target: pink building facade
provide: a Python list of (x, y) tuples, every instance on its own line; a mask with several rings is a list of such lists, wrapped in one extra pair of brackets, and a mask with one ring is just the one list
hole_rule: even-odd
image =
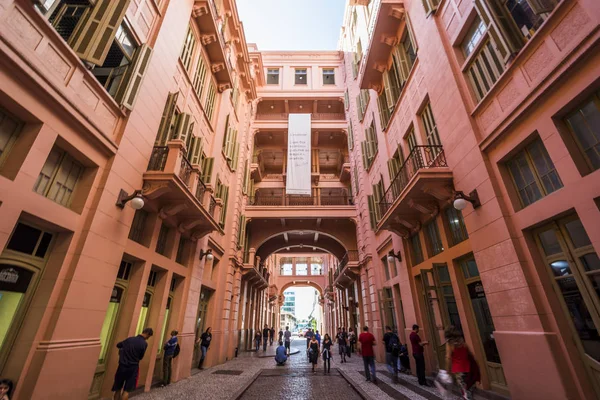
[[(140, 370), (140, 386), (147, 391), (162, 373), (162, 343), (172, 329), (178, 330), (182, 353), (174, 362), (174, 381), (194, 374), (200, 356), (193, 343), (210, 326), (214, 338), (204, 366), (221, 364), (252, 347), (252, 336), (265, 325), (279, 327), (283, 292), (291, 286), (313, 286), (318, 292), (324, 332), (367, 325), (379, 339), (387, 324), (397, 331), (404, 344), (415, 322), (431, 345), (426, 350), (427, 371), (433, 374), (444, 365), (444, 328), (459, 326), (482, 369), (480, 389), (508, 395), (515, 399), (594, 399), (600, 394), (600, 306), (596, 278), (600, 265), (600, 103), (599, 6), (595, 0), (498, 1), (494, 0), (349, 0), (337, 51), (260, 51), (256, 44), (247, 44), (235, 1), (99, 0), (89, 2), (0, 0), (0, 351), (0, 375), (16, 382), (15, 399), (108, 398), (118, 359), (115, 343), (150, 326), (155, 330)], [(311, 114), (311, 196), (286, 195), (288, 117), (295, 114)], [(377, 346), (377, 359), (384, 361), (383, 346)]]

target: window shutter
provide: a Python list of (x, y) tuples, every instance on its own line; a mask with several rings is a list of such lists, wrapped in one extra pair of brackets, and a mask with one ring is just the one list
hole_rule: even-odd
[(179, 92), (169, 93), (165, 107), (163, 113), (156, 140), (154, 145), (160, 146), (164, 146), (168, 140), (169, 133), (173, 118)]
[(147, 70), (153, 49), (146, 44), (145, 44), (136, 50), (136, 54), (132, 63), (129, 67), (124, 77), (124, 83), (120, 85), (115, 97), (116, 102), (121, 105), (130, 110), (133, 109), (134, 104), (140, 89), (145, 74)]
[(518, 30), (511, 17), (503, 7), (498, 7), (489, 0), (475, 0), (475, 7), (480, 17), (487, 27), (494, 46), (505, 64), (512, 55), (519, 50), (523, 43), (522, 35)]
[(551, 12), (557, 4), (557, 0), (527, 0), (527, 2), (530, 6), (532, 11), (536, 14), (540, 14), (547, 13)]
[(64, 206), (69, 206), (70, 204), (72, 194), (75, 189), (76, 184), (80, 177), (83, 171), (83, 166), (74, 160), (72, 157), (65, 153), (62, 160), (58, 171), (54, 179), (51, 187), (46, 197)]
[(354, 145), (353, 128), (352, 123), (350, 120), (348, 127), (348, 146), (349, 150), (353, 150)]
[(181, 113), (176, 117), (175, 128), (171, 140), (181, 140), (185, 143), (187, 143), (187, 139), (191, 129), (194, 124), (191, 120), (191, 115), (187, 113)]
[(239, 220), (237, 247), (242, 248), (244, 247), (244, 243), (246, 228), (246, 220), (245, 215), (241, 214)]
[(349, 95), (348, 90), (346, 90), (344, 96), (344, 104), (345, 110), (348, 110), (349, 106)]
[(399, 166), (396, 159), (394, 158), (393, 158), (389, 160), (388, 161), (387, 163), (390, 180), (390, 182), (393, 181), (393, 180), (398, 172), (399, 168)]
[(368, 156), (367, 151), (368, 153), (367, 147), (367, 143), (366, 141), (362, 141), (361, 144), (362, 155), (364, 168), (366, 170), (368, 170), (369, 166)]
[(230, 115), (228, 114), (226, 118), (226, 120), (224, 132), (224, 136), (223, 141), (222, 150), (226, 157), (228, 155), (229, 137), (230, 131), (229, 127), (229, 123)]
[(409, 39), (411, 43), (413, 49), (416, 55), (418, 48), (417, 43), (414, 37), (414, 33), (410, 20), (409, 16), (405, 13), (404, 16), (405, 14), (406, 29), (409, 36)]
[(229, 187), (225, 186), (223, 186), (223, 191), (222, 189), (223, 194), (221, 198), (223, 202), (223, 206), (220, 218), (220, 222), (221, 226), (224, 226), (225, 224), (227, 212), (228, 204)]
[(375, 207), (373, 195), (368, 195), (368, 203), (369, 213), (370, 225), (372, 230), (376, 230), (376, 225), (377, 225), (375, 217)]
[(75, 29), (69, 43), (77, 55), (83, 60), (98, 65), (102, 65), (112, 44), (118, 28), (122, 22), (130, 2), (130, 0), (97, 0), (96, 4), (92, 9), (86, 18), (82, 19)]
[(432, 10), (429, 4), (429, 0), (422, 0), (422, 3), (427, 15), (431, 13), (432, 11)]
[(400, 77), (401, 84), (404, 84), (407, 80), (410, 73), (410, 61), (401, 44), (395, 48), (394, 52), (394, 56), (397, 61), (398, 68), (398, 72)]
[(359, 120), (362, 121), (363, 117), (363, 113), (362, 109), (361, 98), (360, 94), (356, 97), (357, 111), (358, 109)]
[(385, 96), (387, 104), (388, 109), (392, 109), (395, 105), (394, 100), (392, 93), (392, 84), (390, 78), (390, 72), (391, 71), (387, 70), (383, 72), (383, 81)]
[(203, 138), (199, 136), (194, 136), (191, 141), (190, 147), (188, 150), (188, 157), (190, 164), (195, 165), (200, 165), (201, 161), (203, 149)]
[(249, 168), (249, 164), (248, 160), (246, 160), (244, 168), (243, 183), (242, 192), (245, 196), (246, 195), (248, 194), (249, 176), (250, 176), (249, 173), (250, 172)]
[(202, 168), (202, 179), (205, 184), (209, 184), (211, 180), (214, 166), (214, 157), (208, 157), (210, 158), (205, 158), (203, 167)]
[(250, 197), (254, 197), (254, 191), (255, 186), (254, 179), (250, 179), (249, 188), (248, 193)]
[[(237, 170), (237, 168), (239, 164), (239, 156), (240, 144), (236, 142), (235, 147), (232, 157), (232, 169), (233, 171)], [(236, 133), (237, 135), (237, 130)]]

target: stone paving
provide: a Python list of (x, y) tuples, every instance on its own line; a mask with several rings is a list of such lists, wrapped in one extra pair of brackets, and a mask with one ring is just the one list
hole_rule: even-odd
[[(294, 398), (328, 400), (342, 399), (346, 400), (361, 399), (438, 400), (442, 399), (434, 388), (418, 386), (416, 377), (400, 374), (400, 383), (393, 383), (385, 365), (377, 363), (378, 385), (367, 382), (364, 376), (362, 358), (355, 354), (345, 363), (340, 363), (340, 357), (336, 356), (331, 364), (331, 374), (325, 375), (323, 371), (322, 359), (319, 360), (316, 373), (312, 373), (305, 352), (305, 340), (300, 338), (292, 341), (292, 349), (299, 352), (290, 356), (285, 366), (277, 367), (272, 357), (264, 357), (265, 353), (245, 352), (235, 359), (214, 367), (208, 368), (186, 379), (163, 388), (158, 388), (135, 396), (135, 400), (183, 399), (230, 400), (239, 399), (247, 400), (258, 399), (289, 399)], [(445, 398), (451, 400), (460, 400), (457, 396), (451, 395)], [(275, 344), (272, 349), (268, 348), (266, 355), (274, 352)]]

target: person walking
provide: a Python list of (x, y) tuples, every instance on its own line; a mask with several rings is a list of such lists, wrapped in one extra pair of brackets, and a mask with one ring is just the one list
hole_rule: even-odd
[(309, 347), (311, 339), (312, 341), (313, 334), (312, 330), (310, 327), (305, 334), (305, 336), (307, 343), (307, 350)]
[(312, 372), (315, 373), (315, 367), (317, 363), (319, 356), (319, 345), (317, 341), (315, 336), (312, 336), (311, 340), (309, 343), (309, 347), (308, 351), (309, 355), (309, 360), (312, 365)]
[(330, 373), (330, 367), (332, 355), (331, 350), (332, 344), (333, 344), (330, 336), (326, 333), (324, 336), (323, 341), (323, 346), (322, 344), (323, 349), (322, 351), (324, 363), (324, 373)]
[(263, 341), (263, 352), (266, 351), (267, 346), (268, 344), (270, 333), (271, 332), (267, 324), (265, 324), (263, 329), (263, 333), (262, 337)]
[(427, 341), (422, 341), (418, 333), (419, 331), (419, 326), (415, 323), (412, 328), (412, 331), (409, 337), (411, 343), (413, 358), (415, 359), (416, 369), (419, 384), (423, 386), (427, 386), (425, 372), (424, 347), (425, 345), (429, 345)]
[(457, 328), (453, 326), (449, 326), (445, 331), (446, 347), (446, 369), (453, 377), (461, 391), (462, 398), (466, 400), (473, 400), (472, 387), (480, 378), (478, 368), (465, 342), (462, 332)]
[(270, 340), (270, 346), (274, 345), (273, 344), (275, 333), (275, 328), (273, 327), (271, 327), (270, 332), (269, 338)]
[(178, 345), (178, 337), (177, 339), (178, 331), (174, 329), (171, 333), (171, 337), (165, 344), (163, 348), (164, 349), (163, 360), (163, 378), (162, 387), (169, 385), (170, 383), (172, 371), (172, 361), (175, 356), (175, 351)]
[(112, 387), (113, 397), (114, 400), (125, 400), (129, 399), (129, 393), (135, 390), (139, 371), (139, 363), (144, 357), (147, 347), (147, 340), (154, 335), (152, 328), (145, 328), (140, 335), (134, 337), (130, 337), (116, 344), (116, 346), (119, 350), (119, 362)]
[(198, 369), (203, 370), (203, 369), (202, 365), (205, 359), (207, 352), (212, 340), (212, 330), (209, 326), (206, 330), (196, 342), (200, 344), (201, 352), (201, 357), (198, 365)]
[(368, 381), (370, 381), (376, 384), (377, 382), (376, 376), (375, 361), (373, 346), (377, 344), (376, 343), (374, 335), (369, 332), (369, 328), (366, 326), (363, 327), (363, 332), (359, 335), (358, 340), (359, 353), (362, 355), (366, 379)]
[(343, 328), (338, 328), (338, 333), (336, 337), (339, 349), (339, 353), (341, 358), (341, 363), (345, 363), (346, 361), (346, 353), (347, 337), (345, 333), (342, 329)]
[(354, 328), (349, 328), (348, 333), (348, 338), (347, 355), (350, 359), (352, 353), (355, 351), (355, 347), (357, 339), (356, 335), (353, 329)]
[(290, 354), (291, 350), (290, 351), (291, 339), (291, 331), (289, 330), (289, 326), (286, 326), (285, 332), (283, 334), (284, 338), (284, 342), (287, 355), (288, 354)]
[(260, 348), (261, 338), (261, 334), (260, 329), (257, 328), (255, 332), (254, 338), (255, 346), (255, 351), (258, 352)]
[(321, 335), (320, 335), (318, 330), (316, 330), (315, 335), (315, 337), (319, 345), (320, 348), (321, 345)]
[(393, 373), (392, 381), (397, 384), (398, 380), (398, 358), (400, 351), (400, 341), (398, 337), (392, 330), (390, 326), (385, 327), (386, 332), (384, 335), (383, 340), (385, 344), (386, 356), (386, 362), (389, 373)]
[(280, 329), (278, 333), (278, 342), (283, 342), (283, 335), (284, 333), (282, 329)]

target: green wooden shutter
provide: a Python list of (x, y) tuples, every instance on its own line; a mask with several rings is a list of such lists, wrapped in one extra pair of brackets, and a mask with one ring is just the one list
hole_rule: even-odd
[(194, 136), (191, 141), (190, 149), (189, 147), (188, 152), (188, 159), (192, 165), (199, 165), (202, 159), (203, 145), (203, 138), (199, 136)]
[(350, 119), (348, 126), (348, 146), (349, 150), (353, 150), (354, 144), (353, 129), (352, 122)]
[(222, 149), (223, 154), (224, 154), (227, 158), (230, 139), (229, 134), (230, 136), (230, 130), (229, 123), (230, 115), (228, 114), (226, 118), (226, 121), (224, 131), (224, 135)]
[(169, 138), (169, 134), (171, 127), (175, 111), (175, 109), (179, 92), (169, 93), (165, 106), (159, 127), (155, 143), (156, 146), (165, 146)]
[(402, 85), (406, 82), (410, 73), (411, 65), (410, 61), (408, 57), (401, 44), (395, 48), (394, 52), (394, 56), (397, 60), (398, 70)]
[(368, 200), (369, 216), (371, 229), (376, 230), (377, 223), (376, 221), (375, 212), (375, 208), (373, 195), (368, 195)]
[(69, 43), (77, 55), (83, 60), (98, 65), (103, 64), (115, 37), (118, 28), (122, 22), (130, 2), (130, 0), (97, 0), (96, 4), (88, 14), (87, 17), (81, 20), (76, 27), (70, 39)]
[(171, 140), (181, 140), (185, 143), (187, 143), (187, 139), (190, 132), (190, 128), (193, 128), (193, 123), (191, 119), (191, 115), (187, 113), (182, 113), (177, 116), (175, 123), (175, 128), (172, 135)]
[(204, 159), (204, 162), (202, 168), (202, 179), (205, 184), (209, 184), (211, 181), (214, 165), (214, 157), (209, 157)]
[(405, 13), (406, 29), (409, 36), (409, 39), (411, 43), (411, 45), (416, 55), (418, 48), (418, 46), (414, 36), (414, 32), (408, 14)]
[(248, 193), (248, 189), (250, 173), (249, 164), (248, 160), (246, 160), (244, 168), (243, 182), (242, 193), (245, 195), (249, 194)]
[(244, 246), (244, 242), (246, 234), (246, 219), (245, 215), (241, 214), (239, 218), (238, 236), (237, 241), (237, 247), (239, 248), (243, 248)]
[(366, 170), (368, 170), (370, 166), (369, 162), (367, 146), (367, 142), (362, 140), (361, 145), (362, 156), (364, 168)]
[[(231, 164), (233, 165), (231, 167), (233, 171), (237, 170), (239, 163), (239, 155), (240, 145), (239, 143), (235, 143), (235, 148), (233, 152)], [(236, 135), (234, 136), (237, 136), (237, 132), (236, 130)]]
[(223, 191), (222, 189), (223, 194), (222, 196), (223, 206), (220, 221), (221, 226), (224, 226), (225, 224), (227, 213), (228, 204), (229, 188), (228, 186), (223, 186)]
[(153, 49), (146, 44), (144, 44), (139, 48), (137, 49), (132, 63), (128, 68), (126, 73), (115, 95), (115, 101), (119, 104), (130, 110), (133, 109), (138, 94), (150, 61)]

